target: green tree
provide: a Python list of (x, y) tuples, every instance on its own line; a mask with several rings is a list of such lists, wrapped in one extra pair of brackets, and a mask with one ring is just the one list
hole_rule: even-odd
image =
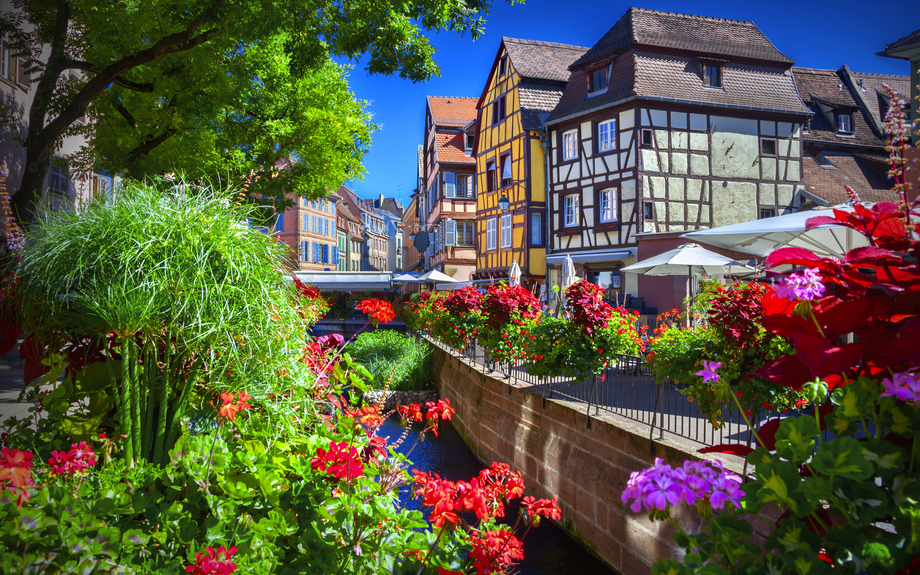
[[(269, 194), (294, 179), (299, 193), (314, 197), (361, 171), (358, 162), (371, 128), (364, 108), (346, 90), (342, 68), (330, 63), (331, 56), (354, 60), (367, 54), (367, 70), (421, 82), (439, 73), (425, 31), (449, 30), (479, 37), (491, 0), (426, 0), (410, 3), (388, 0), (123, 0), (104, 2), (97, 0), (11, 0), (23, 17), (0, 14), (0, 29), (11, 32), (14, 49), (25, 58), (39, 87), (28, 114), (30, 129), (25, 139), (26, 171), (12, 201), (21, 221), (31, 221), (52, 156), (62, 137), (70, 133), (87, 133), (106, 155), (105, 166), (138, 174), (163, 170), (171, 157), (175, 167), (205, 171), (226, 170), (239, 177), (249, 176), (249, 169), (274, 170), (273, 160), (288, 152), (301, 166), (274, 183), (258, 177)], [(88, 114), (103, 123), (83, 125), (76, 121)], [(44, 44), (48, 58), (38, 58)], [(163, 152), (152, 153), (169, 141)]]

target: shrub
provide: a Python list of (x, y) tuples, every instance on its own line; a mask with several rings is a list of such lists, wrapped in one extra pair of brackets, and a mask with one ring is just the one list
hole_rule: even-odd
[(347, 351), (354, 360), (366, 367), (373, 377), (374, 388), (382, 389), (389, 382), (389, 390), (425, 390), (434, 388), (431, 370), (430, 346), (426, 343), (417, 341), (413, 338), (390, 330), (378, 330), (359, 335), (353, 343), (348, 346)]

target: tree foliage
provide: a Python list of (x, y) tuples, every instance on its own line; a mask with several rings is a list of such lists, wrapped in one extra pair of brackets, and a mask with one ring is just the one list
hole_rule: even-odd
[[(84, 133), (96, 147), (96, 156), (87, 159), (107, 169), (136, 175), (181, 170), (188, 176), (224, 172), (241, 179), (256, 171), (257, 191), (279, 196), (281, 188), (314, 198), (347, 179), (361, 176), (360, 158), (368, 144), (372, 126), (364, 105), (348, 91), (344, 68), (331, 59), (356, 60), (365, 54), (369, 73), (395, 74), (413, 81), (423, 81), (439, 73), (425, 31), (469, 32), (474, 39), (480, 35), (490, 0), (425, 0), (420, 2), (315, 0), (122, 0), (110, 3), (93, 0), (12, 0), (21, 17), (0, 13), (0, 28), (13, 30), (13, 48), (26, 59), (39, 90), (28, 113), (30, 129), (25, 139), (27, 170), (13, 201), (21, 219), (29, 219), (48, 170), (49, 161), (66, 133)], [(299, 166), (278, 175), (279, 160), (293, 158)], [(77, 121), (87, 116), (97, 121), (84, 124)]]

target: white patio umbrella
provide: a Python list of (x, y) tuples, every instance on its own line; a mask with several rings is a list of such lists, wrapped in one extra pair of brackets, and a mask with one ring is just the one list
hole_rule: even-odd
[(418, 277), (417, 279), (424, 282), (454, 282), (459, 281), (437, 270), (431, 270)]
[[(820, 256), (830, 256), (841, 257), (849, 250), (868, 245), (865, 236), (847, 227), (834, 225), (823, 225), (807, 231), (806, 226), (808, 219), (819, 216), (834, 216), (830, 208), (804, 211), (683, 234), (682, 237), (714, 246), (764, 257), (783, 246), (800, 247), (810, 250)], [(833, 208), (844, 211), (853, 211), (852, 206), (840, 205)]]
[(392, 282), (395, 283), (420, 284), (425, 282), (421, 280), (414, 276), (407, 274), (402, 274), (397, 276), (393, 277)]
[(562, 285), (561, 287), (563, 291), (577, 281), (574, 263), (570, 256), (568, 254), (563, 262), (562, 269)]
[(509, 275), (510, 285), (513, 286), (520, 285), (520, 280), (522, 273), (517, 261), (513, 261), (512, 265), (510, 267), (509, 271)]
[[(655, 276), (676, 275), (680, 276), (685, 275), (690, 276), (692, 286), (692, 275), (719, 275), (731, 273), (731, 268), (750, 269), (749, 267), (728, 257), (710, 251), (696, 244), (688, 243), (658, 255), (623, 268), (619, 271)], [(692, 308), (695, 297), (692, 287), (688, 286), (689, 294)]]

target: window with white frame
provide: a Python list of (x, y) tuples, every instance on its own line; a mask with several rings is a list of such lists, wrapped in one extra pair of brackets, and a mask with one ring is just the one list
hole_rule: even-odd
[(616, 120), (609, 120), (598, 123), (598, 152), (604, 152), (616, 149)]
[(562, 134), (563, 142), (562, 150), (564, 161), (575, 159), (577, 156), (577, 146), (578, 144), (577, 129), (567, 131)]
[(66, 161), (61, 158), (56, 157), (52, 159), (48, 180), (49, 191), (67, 196), (70, 190), (70, 180), (69, 167)]
[(573, 227), (578, 225), (579, 198), (578, 195), (569, 195), (564, 197), (563, 207), (564, 209), (564, 227)]
[(487, 220), (486, 239), (486, 250), (494, 250), (496, 247), (496, 227), (497, 221), (494, 217)]
[(589, 95), (599, 94), (607, 91), (608, 81), (608, 66), (604, 66), (593, 70), (588, 73), (589, 89)]
[(511, 185), (513, 181), (512, 174), (512, 167), (511, 154), (506, 154), (501, 159), (502, 172), (501, 183), (501, 187), (505, 187)]
[(473, 178), (468, 175), (457, 175), (456, 194), (456, 198), (474, 198), (473, 189)]
[(474, 246), (475, 222), (473, 221), (469, 221), (463, 222), (456, 222), (456, 245), (463, 246)]
[(852, 115), (848, 114), (841, 113), (837, 115), (837, 132), (851, 133), (853, 132), (852, 127)]
[(510, 248), (512, 243), (512, 214), (501, 215), (501, 248)]
[(599, 216), (601, 222), (614, 222), (618, 221), (617, 199), (617, 189), (608, 189), (600, 192), (599, 199), (599, 203), (600, 211)]
[(9, 47), (9, 35), (7, 31), (0, 36), (0, 77), (7, 79), (12, 79), (12, 68), (11, 64), (12, 62), (11, 51)]

